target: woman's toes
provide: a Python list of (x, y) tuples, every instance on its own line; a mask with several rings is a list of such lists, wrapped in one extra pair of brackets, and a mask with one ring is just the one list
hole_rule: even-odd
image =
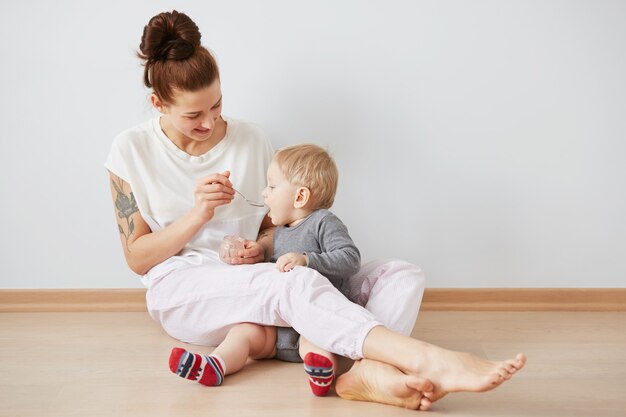
[(432, 404), (430, 400), (428, 398), (424, 397), (423, 396), (420, 402), (420, 405), (418, 409), (421, 410), (425, 411), (429, 409)]
[(435, 397), (435, 393), (432, 391), (424, 391), (423, 394), (424, 397), (428, 399), (432, 402), (433, 401)]
[(409, 376), (405, 382), (408, 387), (414, 390), (419, 391), (423, 393), (432, 393), (434, 389), (433, 384), (427, 379), (415, 376)]
[(503, 364), (504, 369), (512, 375), (516, 373), (517, 372), (517, 368), (512, 364), (507, 362)]
[(500, 373), (496, 372), (489, 377), (489, 383), (491, 386), (492, 387), (496, 386), (502, 383), (504, 380), (503, 376)]

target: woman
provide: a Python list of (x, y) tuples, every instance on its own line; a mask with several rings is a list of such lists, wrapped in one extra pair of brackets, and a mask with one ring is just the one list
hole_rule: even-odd
[[(265, 326), (267, 342), (250, 356), (260, 358), (270, 356), (275, 339), (272, 326), (291, 326), (312, 342), (327, 350), (357, 360), (352, 369), (337, 380), (336, 391), (344, 398), (381, 402), (411, 408), (428, 409), (431, 403), (451, 391), (487, 391), (508, 379), (525, 364), (524, 355), (502, 362), (487, 361), (465, 353), (453, 352), (407, 337), (413, 326), (423, 291), (423, 277), (419, 269), (403, 262), (381, 262), (365, 265), (360, 272), (363, 278), (363, 308), (348, 301), (323, 277), (313, 270), (303, 269), (282, 275), (272, 264), (260, 263), (271, 256), (272, 230), (264, 208), (254, 207), (236, 195), (235, 190), (252, 199), (259, 197), (264, 187), (265, 172), (273, 154), (271, 146), (258, 127), (221, 116), (222, 98), (218, 68), (213, 56), (200, 44), (200, 31), (187, 15), (174, 11), (154, 16), (144, 29), (139, 55), (145, 62), (144, 83), (153, 90), (150, 102), (161, 113), (160, 117), (121, 133), (115, 140), (105, 165), (110, 173), (112, 193), (125, 257), (132, 270), (143, 276), (150, 315), (173, 337), (186, 342), (211, 346), (217, 345), (231, 327), (238, 323), (250, 322)], [(248, 238), (237, 266), (221, 264), (217, 255), (220, 242), (227, 233)]]

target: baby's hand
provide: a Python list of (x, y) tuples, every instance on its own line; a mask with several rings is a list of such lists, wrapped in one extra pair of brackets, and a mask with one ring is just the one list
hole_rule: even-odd
[(307, 266), (307, 256), (299, 253), (288, 253), (279, 257), (276, 262), (277, 267), (279, 271), (283, 272), (287, 272), (292, 270), (296, 266)]

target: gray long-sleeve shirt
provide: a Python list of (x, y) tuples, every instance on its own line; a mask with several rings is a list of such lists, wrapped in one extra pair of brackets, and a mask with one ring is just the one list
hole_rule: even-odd
[(348, 282), (349, 278), (358, 272), (360, 265), (360, 252), (350, 237), (347, 228), (340, 219), (327, 209), (319, 209), (312, 213), (300, 223), (293, 227), (279, 226), (275, 231), (273, 238), (274, 254), (270, 261), (275, 262), (281, 255), (292, 252), (305, 253), (309, 260), (309, 267), (316, 270), (326, 277), (334, 286), (347, 296), (349, 287)]

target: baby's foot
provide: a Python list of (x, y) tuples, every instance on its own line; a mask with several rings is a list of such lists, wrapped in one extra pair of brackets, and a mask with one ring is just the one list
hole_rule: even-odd
[(309, 384), (314, 395), (319, 396), (325, 396), (330, 389), (334, 378), (334, 372), (333, 363), (326, 357), (309, 351), (304, 358), (304, 368), (309, 380)]
[(171, 371), (183, 378), (195, 381), (208, 386), (216, 386), (222, 384), (224, 377), (225, 369), (223, 360), (217, 356), (195, 354), (184, 349), (180, 348), (173, 348), (170, 355), (169, 362), (169, 366)]

